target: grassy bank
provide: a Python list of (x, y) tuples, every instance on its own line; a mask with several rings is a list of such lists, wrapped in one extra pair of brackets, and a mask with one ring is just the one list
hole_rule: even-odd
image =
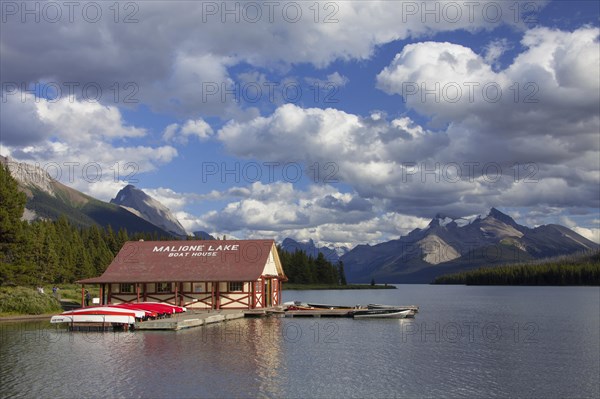
[(61, 312), (62, 309), (58, 299), (53, 296), (51, 289), (49, 292), (45, 290), (44, 294), (39, 293), (36, 289), (24, 287), (0, 287), (0, 316), (27, 315), (36, 315)]
[(483, 268), (472, 271), (441, 276), (435, 279), (434, 284), (494, 285), (555, 285), (559, 286), (570, 285), (600, 286), (600, 252), (595, 253), (573, 256), (565, 256), (534, 264), (530, 263)]
[[(52, 285), (42, 287), (44, 291), (44, 294), (39, 293), (36, 288), (24, 287), (20, 286), (14, 287), (0, 287), (0, 317), (26, 315), (35, 315), (55, 313), (59, 313), (63, 311), (61, 304), (67, 302), (72, 305), (81, 306), (81, 285), (75, 284), (66, 284), (56, 286), (59, 288), (56, 295), (53, 294)], [(91, 286), (87, 288), (92, 297), (99, 297), (99, 288)]]
[(396, 287), (392, 285), (381, 285), (359, 284), (349, 284), (344, 286), (338, 285), (316, 284), (299, 284), (283, 283), (283, 290), (342, 290), (365, 289), (395, 289)]
[[(58, 290), (57, 295), (60, 300), (67, 300), (75, 302), (81, 304), (81, 285), (77, 284), (64, 284), (60, 285), (57, 285)], [(85, 287), (90, 293), (92, 298), (95, 297), (99, 297), (99, 288), (94, 286), (87, 286)], [(53, 285), (43, 287), (45, 291), (52, 293)]]

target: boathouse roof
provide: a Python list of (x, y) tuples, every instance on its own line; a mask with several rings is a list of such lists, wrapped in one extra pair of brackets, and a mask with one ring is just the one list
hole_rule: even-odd
[(285, 278), (274, 240), (202, 240), (200, 241), (132, 241), (125, 244), (103, 274), (97, 277), (80, 280), (78, 283), (110, 283), (163, 282), (254, 281), (263, 276)]

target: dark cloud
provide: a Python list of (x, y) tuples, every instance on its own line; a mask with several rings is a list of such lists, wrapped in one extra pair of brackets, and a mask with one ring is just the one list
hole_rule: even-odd
[(46, 139), (51, 136), (50, 127), (40, 121), (37, 112), (33, 98), (29, 97), (21, 97), (20, 93), (11, 94), (3, 93), (2, 102), (0, 109), (0, 140), (3, 146), (18, 147), (33, 145)]

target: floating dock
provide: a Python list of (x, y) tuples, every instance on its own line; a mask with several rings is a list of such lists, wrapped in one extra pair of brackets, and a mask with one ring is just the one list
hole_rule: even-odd
[(244, 310), (222, 310), (220, 311), (207, 311), (191, 312), (175, 315), (169, 318), (150, 320), (135, 323), (135, 330), (178, 330), (196, 327), (245, 317)]
[[(334, 308), (332, 309), (320, 308), (297, 310), (286, 310), (285, 312), (281, 306), (267, 308), (255, 309), (195, 311), (174, 315), (173, 317), (161, 319), (144, 321), (135, 323), (135, 330), (178, 330), (190, 328), (247, 317), (306, 317), (349, 318), (353, 317), (354, 312), (363, 309), (342, 308), (344, 309)], [(418, 313), (420, 307), (413, 305), (401, 306), (402, 309), (411, 310), (415, 313)]]

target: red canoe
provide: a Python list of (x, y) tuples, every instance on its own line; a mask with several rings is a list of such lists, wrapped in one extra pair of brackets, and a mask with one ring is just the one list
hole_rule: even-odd
[(164, 303), (154, 302), (141, 302), (135, 303), (124, 303), (117, 305), (112, 305), (128, 309), (139, 309), (157, 313), (158, 314), (168, 314), (181, 313), (187, 310), (185, 308)]

